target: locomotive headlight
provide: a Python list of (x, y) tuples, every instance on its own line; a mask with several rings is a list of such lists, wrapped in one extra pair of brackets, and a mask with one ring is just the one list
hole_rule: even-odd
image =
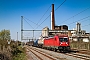
[(68, 45), (68, 42), (65, 43)]
[(62, 41), (61, 44), (63, 44)]

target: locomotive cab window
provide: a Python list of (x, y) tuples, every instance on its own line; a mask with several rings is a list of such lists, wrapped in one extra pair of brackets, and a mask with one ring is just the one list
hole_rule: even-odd
[(62, 42), (68, 42), (68, 38), (59, 38), (59, 41)]

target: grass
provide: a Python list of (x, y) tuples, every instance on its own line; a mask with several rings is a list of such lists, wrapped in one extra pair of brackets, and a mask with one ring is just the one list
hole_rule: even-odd
[(13, 60), (26, 60), (25, 57), (26, 55), (23, 53), (19, 53), (15, 56), (14, 56)]
[[(26, 57), (26, 55), (25, 48), (23, 48), (19, 45), (21, 44), (17, 45), (17, 42), (13, 41), (12, 40), (10, 44), (7, 43), (7, 40), (0, 40), (0, 60), (5, 60), (3, 59), (6, 58), (4, 59), (9, 58), (6, 60), (27, 60)], [(1, 56), (3, 57), (5, 57), (1, 59)]]
[(19, 51), (20, 51), (22, 52), (18, 52), (13, 58), (13, 60), (26, 60), (26, 57), (25, 48), (23, 48), (20, 46), (18, 47)]

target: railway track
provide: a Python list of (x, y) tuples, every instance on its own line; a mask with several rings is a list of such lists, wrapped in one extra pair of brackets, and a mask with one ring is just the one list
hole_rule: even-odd
[(57, 52), (49, 51), (47, 50), (34, 47), (33, 48), (33, 49), (37, 50), (46, 54), (55, 58), (54, 60), (82, 60), (79, 58), (74, 58), (74, 57), (63, 54)]
[(90, 50), (83, 50), (73, 49), (73, 51), (77, 51), (77, 53), (66, 53), (67, 55), (72, 56), (86, 60), (90, 60)]
[[(36, 47), (27, 47), (30, 48), (29, 50), (31, 49), (32, 50), (36, 51), (35, 53), (32, 52), (33, 54), (36, 54), (36, 52), (37, 52), (43, 55), (43, 56), (46, 57), (47, 60), (49, 59), (49, 60), (90, 60), (90, 55), (82, 54), (81, 53), (60, 53), (60, 52), (53, 52), (53, 51), (49, 51), (47, 50), (47, 51), (44, 51), (44, 49), (36, 48)], [(39, 59), (42, 60), (43, 58)], [(39, 55), (39, 54), (38, 54)], [(37, 56), (37, 55), (36, 55)], [(47, 59), (48, 58), (48, 59)]]
[[(74, 57), (79, 58), (83, 60), (90, 60), (90, 51), (82, 50), (74, 50), (76, 51), (72, 51), (69, 53), (65, 53), (65, 55), (73, 56)], [(59, 53), (59, 52), (58, 51), (58, 53)]]
[(72, 56), (78, 58), (85, 60), (90, 60), (90, 55), (88, 55), (77, 53), (66, 53), (66, 55)]
[(82, 49), (72, 49), (72, 51), (77, 51), (79, 53), (90, 55), (90, 50)]
[(28, 50), (34, 54), (32, 55), (35, 55), (36, 56), (38, 60), (47, 60), (45, 59), (50, 60), (66, 60), (64, 57), (63, 59), (61, 58), (55, 57), (51, 55), (41, 51), (41, 50), (36, 49), (31, 47), (27, 47)]
[(79, 53), (90, 55), (90, 50), (79, 50)]

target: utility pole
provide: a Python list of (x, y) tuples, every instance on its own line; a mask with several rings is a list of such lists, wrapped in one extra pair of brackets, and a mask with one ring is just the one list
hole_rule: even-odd
[[(21, 42), (23, 39), (23, 16), (21, 16)], [(21, 44), (23, 48), (23, 43), (21, 43)]]
[(33, 32), (33, 37), (32, 42), (34, 39), (34, 29)]
[(17, 33), (17, 42), (18, 40), (18, 31)]
[(23, 39), (23, 16), (21, 16), (21, 42)]
[(18, 31), (17, 33), (17, 47), (18, 45)]

